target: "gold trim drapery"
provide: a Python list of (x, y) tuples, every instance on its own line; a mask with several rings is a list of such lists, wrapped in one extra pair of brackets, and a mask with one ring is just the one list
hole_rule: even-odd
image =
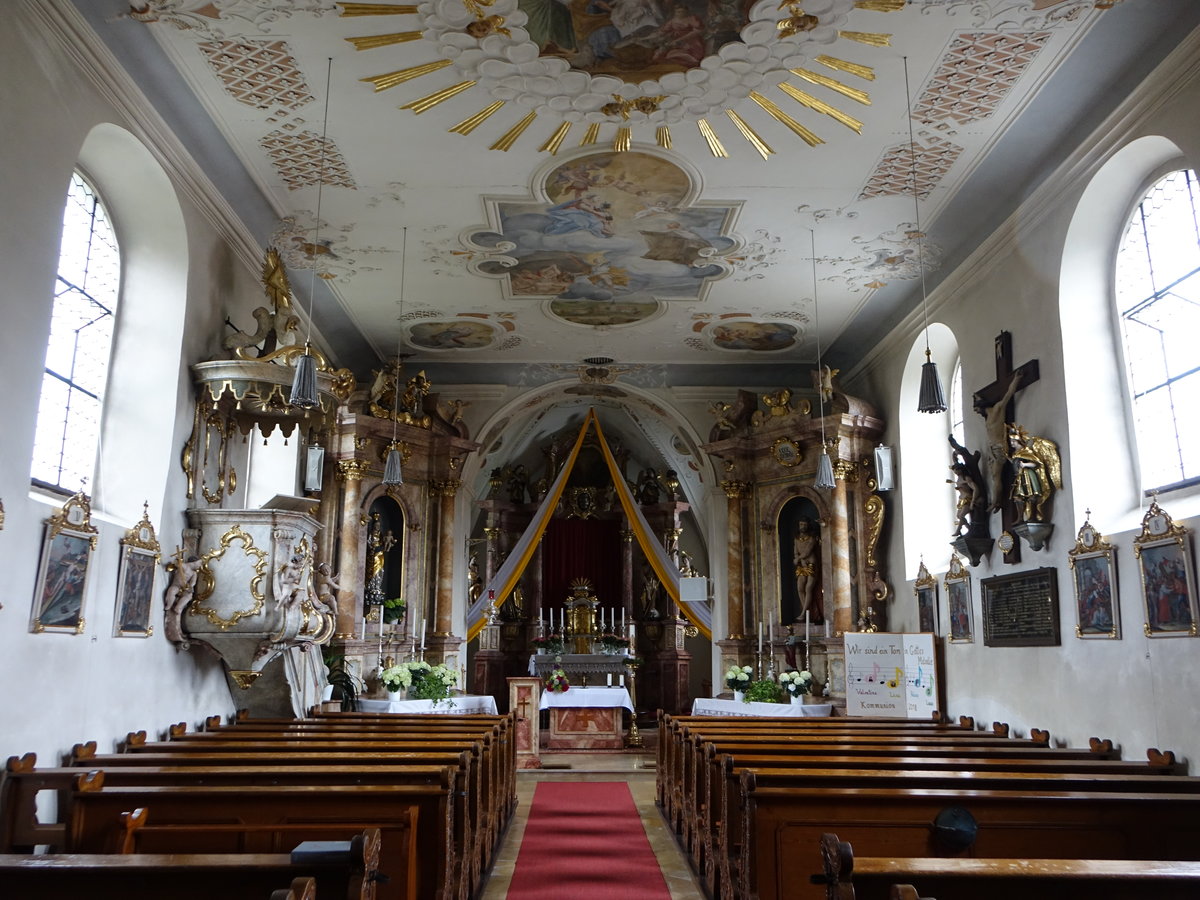
[(623, 510), (642, 550), (671, 599), (706, 638), (711, 639), (711, 608), (705, 605), (679, 603), (679, 570), (655, 537), (619, 470), (594, 410), (590, 408), (571, 451), (529, 525), (507, 558), (467, 613), (468, 640), (473, 639), (486, 624), (488, 603), (498, 608), (512, 591), (531, 560), (538, 542), (541, 538), (560, 499), (589, 428), (595, 426), (601, 449)]

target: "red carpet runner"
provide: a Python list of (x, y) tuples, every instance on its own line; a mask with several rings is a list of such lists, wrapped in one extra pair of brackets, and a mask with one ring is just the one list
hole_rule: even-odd
[(670, 895), (656, 858), (650, 846), (626, 782), (542, 782), (537, 784), (515, 870), (507, 895), (508, 900), (669, 900)]

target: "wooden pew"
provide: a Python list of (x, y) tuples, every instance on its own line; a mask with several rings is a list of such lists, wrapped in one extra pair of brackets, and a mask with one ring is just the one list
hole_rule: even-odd
[[(277, 852), (304, 840), (343, 840), (367, 827), (378, 827), (382, 838), (378, 870), (390, 880), (378, 888), (380, 900), (407, 900), (411, 895), (424, 900), (465, 900), (469, 892), (465, 879), (457, 878), (453, 830), (452, 780), (449, 775), (438, 785), (252, 786), (156, 786), (103, 787), (103, 772), (80, 775), (72, 799), (66, 851), (92, 854), (133, 849), (139, 852)], [(142, 821), (131, 815), (134, 810), (142, 810)]]
[[(1200, 862), (1190, 861), (928, 858), (855, 857), (850, 843), (839, 841), (836, 835), (826, 834), (821, 837), (822, 875), (812, 877), (813, 883), (824, 883), (826, 900), (888, 900), (895, 897), (919, 898), (927, 894), (940, 900), (1010, 900), (1014, 898), (1043, 897), (1059, 900), (1190, 900), (1200, 896)], [(900, 891), (895, 890), (899, 881), (906, 882)]]
[(297, 880), (311, 881), (323, 900), (374, 900), (381, 838), (377, 829), (368, 829), (348, 842), (343, 859), (324, 858), (316, 862), (292, 862), (291, 854), (92, 854), (0, 855), (0, 882), (7, 898), (35, 898), (86, 897), (90, 900), (125, 900), (137, 896), (178, 900), (264, 900), (282, 885), (296, 885)]
[[(969, 853), (982, 858), (1022, 858), (1186, 860), (1200, 859), (1200, 794), (1083, 792), (1012, 790), (851, 789), (832, 791), (820, 788), (757, 788), (753, 772), (742, 773), (743, 822), (734, 861), (722, 883), (722, 898), (819, 898), (824, 892), (808, 883), (821, 834), (831, 831), (851, 841), (864, 856), (925, 857)], [(978, 827), (971, 844), (955, 849), (944, 842), (947, 832), (934, 823), (949, 807), (966, 810)]]

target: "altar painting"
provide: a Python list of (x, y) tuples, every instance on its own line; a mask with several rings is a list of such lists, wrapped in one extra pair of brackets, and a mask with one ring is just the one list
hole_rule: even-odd
[[(512, 244), (502, 252), (512, 262), (488, 261), (479, 265), (480, 274), (507, 277), (511, 296), (622, 305), (624, 312), (601, 311), (601, 315), (623, 318), (625, 324), (645, 318), (655, 309), (655, 300), (698, 301), (707, 281), (727, 274), (728, 265), (718, 261), (735, 243), (723, 234), (736, 208), (732, 205), (684, 206), (693, 188), (685, 170), (651, 153), (604, 151), (570, 160), (549, 171), (544, 180), (545, 201), (494, 200), (494, 219), (500, 227), (474, 233), (468, 240), (480, 247)], [(597, 310), (559, 304), (552, 312), (574, 322), (596, 314)]]
[(693, 68), (727, 43), (740, 40), (739, 33), (748, 23), (751, 0), (709, 0), (673, 3), (655, 0), (518, 0), (518, 8), (529, 17), (524, 27), (533, 42), (537, 44), (541, 56), (563, 57), (573, 68), (595, 75), (611, 75), (632, 84)]

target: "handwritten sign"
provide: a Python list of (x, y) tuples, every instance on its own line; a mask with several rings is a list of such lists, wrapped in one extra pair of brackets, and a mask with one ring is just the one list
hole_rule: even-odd
[(927, 633), (845, 633), (847, 714), (853, 716), (877, 716), (907, 718), (931, 718), (939, 708), (938, 675), (934, 645), (935, 636)]

